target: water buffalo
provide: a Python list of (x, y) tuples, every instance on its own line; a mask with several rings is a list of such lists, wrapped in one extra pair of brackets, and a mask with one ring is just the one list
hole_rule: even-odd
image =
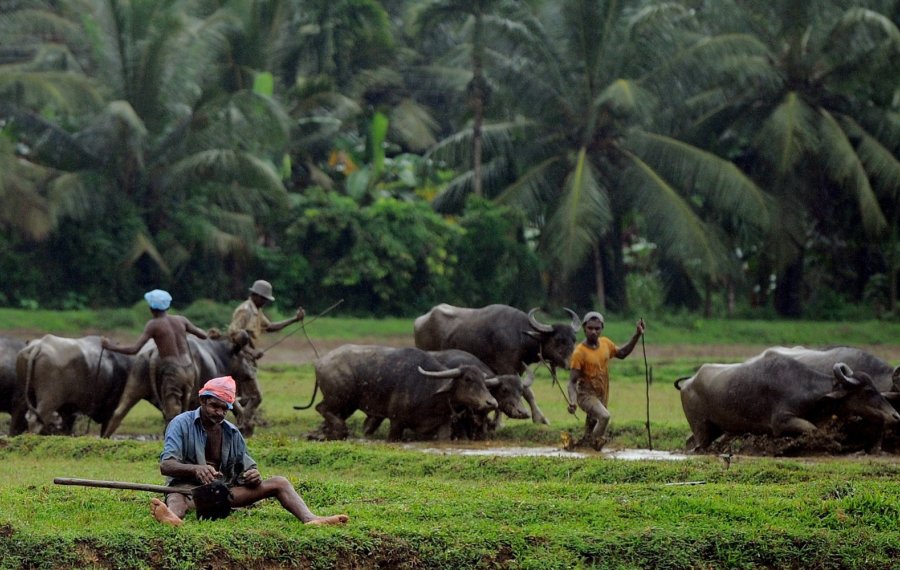
[(869, 377), (863, 373), (854, 374), (846, 364), (835, 363), (831, 375), (819, 372), (792, 358), (776, 352), (767, 352), (743, 363), (733, 364), (703, 364), (691, 378), (678, 380), (675, 385), (681, 392), (682, 405), (692, 432), (694, 450), (705, 449), (722, 433), (741, 434), (748, 433), (778, 436), (810, 433), (816, 430), (816, 422), (832, 417), (845, 418), (856, 416), (880, 426), (898, 423), (900, 416), (877, 390)]
[(24, 341), (10, 337), (0, 337), (0, 411), (11, 415), (9, 433), (11, 435), (17, 435), (27, 430), (27, 423), (25, 418), (27, 407), (22, 386), (18, 381), (16, 373), (16, 362), (17, 354), (27, 345)]
[(102, 350), (99, 335), (74, 339), (48, 335), (27, 344), (17, 355), (16, 372), (19, 383), (23, 388), (28, 409), (26, 416), (29, 431), (33, 433), (71, 433), (76, 413), (83, 413), (105, 428), (124, 389), (133, 357)]
[[(516, 374), (496, 375), (496, 382), (488, 382), (488, 389), (497, 402), (498, 408), (493, 419), (488, 418), (488, 412), (477, 412), (469, 410), (453, 422), (454, 437), (465, 437), (469, 439), (484, 439), (498, 427), (501, 419), (500, 412), (514, 419), (528, 419), (529, 413), (522, 404), (525, 389), (532, 385), (534, 378), (532, 371), (528, 370), (524, 381)], [(476, 366), (488, 377), (494, 377), (494, 372), (478, 358), (465, 351), (454, 349), (428, 352), (447, 368), (454, 368), (466, 365)]]
[(795, 359), (820, 372), (830, 373), (835, 363), (843, 362), (856, 373), (863, 372), (870, 376), (877, 389), (883, 393), (900, 392), (900, 366), (893, 367), (883, 360), (869, 353), (857, 348), (846, 346), (840, 346), (823, 349), (812, 349), (801, 346), (789, 347), (770, 347), (766, 352), (776, 352)]
[[(476, 356), (497, 374), (522, 374), (528, 365), (545, 359), (555, 371), (556, 367), (567, 368), (576, 343), (576, 334), (581, 328), (579, 316), (569, 309), (565, 309), (572, 318), (571, 324), (550, 325), (538, 322), (533, 315), (538, 309), (533, 309), (527, 313), (509, 306), (496, 304), (480, 308), (461, 308), (441, 303), (414, 320), (414, 333), (415, 343), (418, 348), (431, 351), (454, 349), (464, 350)], [(530, 407), (532, 418), (535, 423), (549, 423), (536, 404), (533, 392), (530, 387), (525, 387), (524, 396)]]
[[(233, 343), (225, 337), (201, 339), (193, 336), (187, 336), (193, 361), (198, 370), (197, 381), (194, 392), (194, 396), (189, 403), (188, 410), (199, 404), (196, 393), (207, 380), (218, 376), (231, 375), (239, 385), (241, 380), (255, 375), (255, 368), (243, 352), (241, 346)], [(110, 437), (117, 429), (128, 412), (142, 399), (146, 400), (162, 411), (164, 406), (161, 395), (165, 393), (165, 387), (160, 385), (159, 379), (155, 373), (155, 363), (159, 357), (154, 343), (151, 339), (142, 349), (136, 357), (125, 387), (111, 418), (102, 432), (102, 437)], [(239, 405), (235, 405), (234, 412), (239, 422), (241, 410)], [(163, 415), (166, 423), (172, 419)]]
[(488, 390), (484, 373), (476, 367), (468, 365), (448, 369), (426, 352), (415, 348), (397, 348), (368, 345), (344, 345), (331, 351), (315, 362), (316, 379), (324, 398), (315, 408), (323, 417), (322, 434), (329, 439), (341, 439), (349, 435), (345, 420), (358, 410), (373, 418), (390, 420), (388, 440), (400, 440), (406, 428), (423, 438), (450, 439), (452, 417), (466, 408), (481, 412), (497, 408), (497, 402)]

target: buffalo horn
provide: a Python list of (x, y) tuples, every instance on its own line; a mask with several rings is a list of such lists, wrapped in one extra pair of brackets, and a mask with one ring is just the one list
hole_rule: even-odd
[(500, 379), (495, 376), (496, 377), (485, 378), (485, 384), (488, 389), (494, 388), (499, 386), (500, 384)]
[(572, 310), (568, 308), (563, 308), (572, 318), (572, 326), (573, 330), (577, 333), (581, 329), (581, 325), (579, 316)]
[(536, 331), (544, 333), (551, 333), (553, 330), (552, 326), (538, 322), (534, 316), (534, 313), (538, 311), (538, 308), (532, 308), (529, 312), (527, 316), (530, 324)]
[(424, 370), (420, 365), (417, 370), (422, 374), (429, 377), (438, 378), (453, 378), (458, 376), (462, 373), (460, 368), (456, 368), (438, 371), (428, 371)]
[(834, 365), (833, 370), (836, 377), (837, 378), (852, 385), (858, 385), (859, 381), (852, 377), (853, 373), (852, 369), (846, 364), (842, 362), (839, 362)]

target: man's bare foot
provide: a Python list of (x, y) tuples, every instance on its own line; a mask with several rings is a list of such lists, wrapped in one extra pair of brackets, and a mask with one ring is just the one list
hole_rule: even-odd
[(158, 522), (172, 526), (180, 526), (183, 524), (183, 520), (176, 516), (161, 500), (155, 498), (151, 500), (151, 507), (152, 513)]
[(308, 525), (338, 525), (347, 523), (349, 521), (349, 517), (345, 514), (317, 517), (304, 523)]

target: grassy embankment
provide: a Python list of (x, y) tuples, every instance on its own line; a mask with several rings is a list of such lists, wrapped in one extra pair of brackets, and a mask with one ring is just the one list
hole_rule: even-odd
[[(0, 438), (0, 568), (137, 567), (165, 568), (382, 567), (415, 568), (509, 567), (514, 568), (891, 568), (900, 550), (900, 466), (892, 457), (799, 460), (738, 457), (729, 466), (717, 457), (694, 457), (679, 461), (620, 461), (588, 453), (588, 458), (466, 456), (432, 453), (380, 441), (306, 442), (303, 436), (320, 422), (314, 410), (294, 411), (292, 405), (308, 402), (313, 382), (311, 365), (268, 364), (260, 370), (265, 399), (262, 409), (268, 423), (249, 444), (265, 475), (287, 475), (318, 513), (348, 512), (353, 522), (340, 530), (302, 528), (271, 501), (221, 521), (201, 523), (190, 517), (187, 526), (175, 530), (158, 526), (149, 516), (149, 493), (53, 486), (53, 476), (157, 482), (159, 441), (99, 440), (96, 426), (79, 423), (80, 438), (19, 437)], [(839, 324), (695, 320), (682, 326), (659, 322), (648, 331), (647, 354), (655, 375), (650, 395), (654, 448), (677, 451), (688, 431), (671, 381), (706, 361), (740, 358), (709, 358), (709, 354), (737, 344), (750, 351), (771, 344), (850, 344), (875, 346), (900, 337), (897, 325), (881, 323)], [(613, 447), (646, 447), (644, 366), (640, 348), (627, 360), (615, 363), (612, 395)], [(560, 391), (541, 370), (536, 385), (538, 399), (552, 426), (508, 421), (489, 445), (557, 445), (562, 430), (578, 431), (579, 421), (568, 416)], [(410, 320), (373, 321), (323, 318), (309, 328), (314, 339), (375, 339), (408, 335)], [(128, 416), (119, 433), (158, 436), (161, 428), (160, 412), (143, 403)], [(81, 330), (101, 331), (87, 316), (78, 330), (12, 322), (0, 311), (0, 330), (46, 331), (76, 337)], [(610, 323), (607, 334), (621, 343), (629, 337), (632, 323)], [(361, 420), (354, 416), (350, 430), (358, 437)]]

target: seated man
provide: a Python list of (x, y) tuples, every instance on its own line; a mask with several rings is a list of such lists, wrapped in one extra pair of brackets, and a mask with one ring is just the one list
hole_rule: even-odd
[[(229, 376), (210, 379), (199, 391), (200, 408), (177, 415), (166, 428), (164, 448), (160, 458), (160, 470), (170, 486), (191, 487), (221, 480), (230, 489), (230, 506), (236, 508), (250, 505), (268, 497), (275, 497), (284, 508), (305, 524), (344, 524), (350, 519), (347, 515), (316, 516), (308, 507), (287, 479), (279, 476), (262, 480), (255, 462), (248, 454), (245, 440), (238, 429), (224, 418), (235, 401), (235, 381)], [(174, 526), (180, 526), (186, 513), (195, 506), (190, 495), (179, 493), (169, 493), (164, 501), (152, 499), (152, 513), (159, 522)]]

